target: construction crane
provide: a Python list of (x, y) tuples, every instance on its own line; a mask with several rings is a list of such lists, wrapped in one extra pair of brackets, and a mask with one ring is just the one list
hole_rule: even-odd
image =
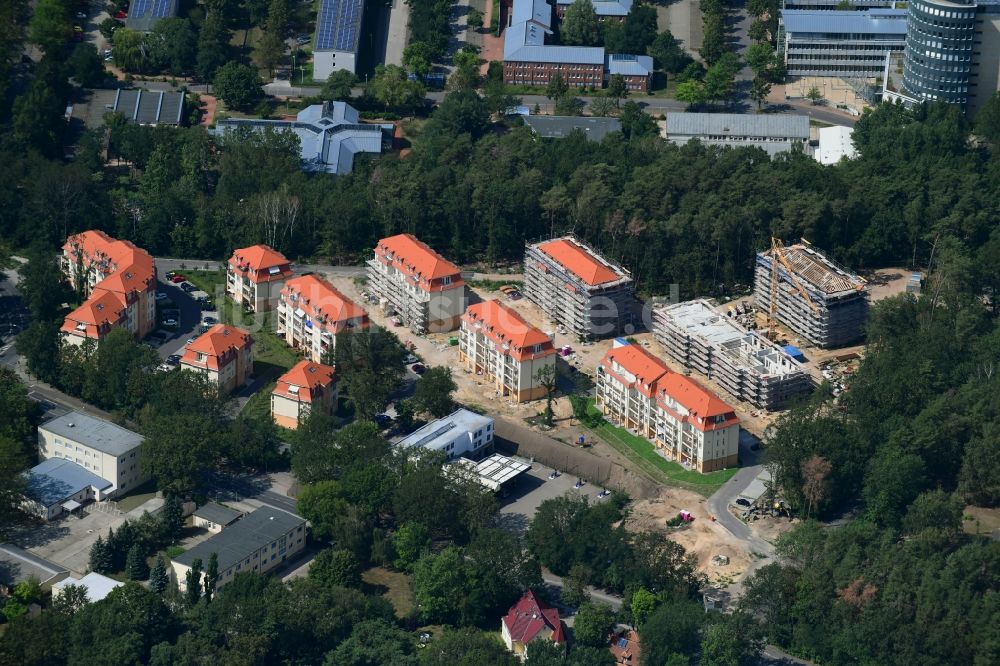
[(778, 271), (779, 261), (786, 270), (790, 281), (799, 293), (814, 312), (819, 313), (819, 308), (812, 299), (796, 277), (794, 269), (785, 255), (785, 249), (780, 239), (772, 237), (772, 246), (771, 251), (772, 257), (769, 308), (767, 323), (767, 336), (769, 340), (774, 341), (776, 337), (776, 318), (779, 276)]

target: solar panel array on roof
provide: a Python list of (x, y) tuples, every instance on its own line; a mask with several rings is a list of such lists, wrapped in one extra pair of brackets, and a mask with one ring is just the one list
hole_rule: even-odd
[(155, 0), (152, 15), (156, 18), (164, 18), (171, 14), (171, 0)]
[(324, 0), (321, 6), (317, 20), (316, 37), (316, 50), (332, 50), (356, 53), (358, 48), (364, 5), (363, 0)]
[(177, 12), (178, 0), (134, 0), (128, 12), (127, 26), (132, 29), (144, 32), (148, 32), (163, 18), (175, 16)]

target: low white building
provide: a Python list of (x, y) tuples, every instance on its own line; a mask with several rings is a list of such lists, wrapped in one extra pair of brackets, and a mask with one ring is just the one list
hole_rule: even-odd
[(79, 412), (74, 411), (47, 421), (38, 428), (38, 451), (41, 458), (46, 460), (54, 458), (67, 460), (109, 482), (109, 488), (102, 493), (102, 497), (116, 497), (129, 492), (149, 479), (149, 474), (144, 471), (141, 464), (143, 437), (139, 434), (110, 422)]
[(203, 527), (210, 532), (217, 533), (234, 523), (242, 517), (244, 513), (214, 502), (209, 502), (197, 508), (192, 514), (192, 522), (195, 527)]
[(315, 39), (313, 53), (313, 80), (319, 82), (325, 81), (333, 71), (345, 70), (356, 74), (364, 9), (364, 0), (322, 0), (317, 17)]
[(116, 588), (122, 586), (123, 583), (95, 572), (90, 572), (80, 579), (66, 578), (52, 585), (52, 595), (53, 599), (60, 597), (70, 585), (81, 587), (86, 591), (87, 601), (91, 603), (103, 600)]
[(810, 150), (810, 132), (809, 117), (805, 115), (783, 114), (762, 115), (715, 113), (670, 112), (666, 114), (666, 140), (681, 146), (695, 139), (706, 145), (737, 148), (744, 147), (757, 147), (772, 155), (790, 151), (797, 145), (808, 154)]
[(477, 414), (466, 409), (460, 408), (448, 416), (431, 422), (412, 433), (398, 442), (397, 446), (402, 449), (417, 448), (440, 451), (446, 454), (450, 461), (462, 457), (477, 460), (492, 452), (494, 443), (494, 420), (490, 417)]
[(815, 159), (823, 165), (837, 164), (842, 159), (854, 159), (858, 154), (852, 138), (853, 128), (842, 126), (823, 127), (818, 130), (818, 147), (814, 154)]

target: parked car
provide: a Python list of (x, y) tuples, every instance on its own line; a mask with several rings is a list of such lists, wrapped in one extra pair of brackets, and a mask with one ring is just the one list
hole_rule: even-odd
[(404, 359), (404, 363), (408, 365), (410, 364), (419, 363), (419, 358), (412, 354), (408, 354)]
[(114, 18), (119, 20), (123, 20), (127, 19), (127, 13), (123, 11), (119, 11), (115, 13)]
[(414, 373), (418, 375), (422, 375), (426, 370), (425, 366), (420, 363), (414, 363), (410, 368)]
[(171, 318), (163, 320), (163, 326), (171, 328), (176, 328), (179, 326), (179, 322), (175, 319)]
[(87, 18), (87, 14), (85, 12), (79, 11), (75, 14), (76, 19), (84, 20)]
[(374, 419), (379, 428), (383, 430), (387, 428), (392, 425), (393, 419), (388, 415), (383, 413), (375, 415)]
[(183, 274), (176, 274), (170, 275), (168, 273), (168, 278), (172, 283), (177, 284), (185, 282), (188, 279)]
[(192, 293), (190, 292), (196, 291), (196, 287), (188, 282), (183, 282), (178, 286), (187, 293)]
[(177, 354), (170, 354), (165, 360), (165, 362), (171, 365), (179, 365), (181, 358), (181, 356)]
[(168, 372), (173, 370), (175, 368), (171, 365), (166, 363), (161, 363), (158, 367), (159, 370), (163, 372)]
[(748, 500), (744, 498), (737, 498), (735, 501), (736, 504), (740, 506), (746, 507), (750, 507), (752, 503)]
[(195, 342), (196, 340), (196, 338), (189, 338), (185, 343), (185, 347), (189, 346)]
[(311, 42), (311, 35), (302, 35), (297, 37), (296, 41), (299, 45), (303, 45), (307, 44)]
[(164, 292), (157, 291), (155, 298), (157, 302), (162, 301), (167, 299), (168, 295)]
[(218, 323), (216, 317), (207, 316), (203, 318), (203, 323), (209, 325), (213, 325), (217, 323)]

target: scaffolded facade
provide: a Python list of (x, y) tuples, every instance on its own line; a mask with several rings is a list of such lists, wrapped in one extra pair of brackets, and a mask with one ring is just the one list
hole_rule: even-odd
[(776, 296), (775, 319), (816, 346), (823, 348), (836, 348), (856, 342), (862, 337), (869, 310), (869, 293), (864, 279), (839, 267), (807, 243), (803, 242), (779, 249), (780, 255), (775, 265), (774, 249), (757, 254), (755, 276), (755, 302), (763, 312), (771, 312), (772, 289)]
[(657, 340), (671, 357), (688, 369), (709, 377), (732, 396), (766, 410), (780, 409), (796, 398), (811, 391), (813, 386), (811, 378), (800, 363), (789, 356), (783, 349), (759, 335), (742, 327), (730, 318), (715, 311), (707, 301), (701, 299), (666, 306), (653, 311), (653, 331)]
[(608, 337), (634, 331), (636, 308), (633, 280), (626, 270), (607, 261), (587, 246), (569, 236), (527, 245), (525, 254), (524, 295), (538, 305), (552, 321), (583, 340)]

